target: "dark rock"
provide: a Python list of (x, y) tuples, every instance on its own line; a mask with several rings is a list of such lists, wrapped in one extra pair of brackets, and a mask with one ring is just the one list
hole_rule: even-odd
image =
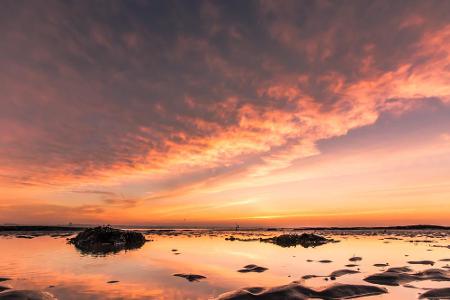
[(299, 245), (305, 248), (318, 246), (323, 245), (330, 242), (335, 242), (334, 240), (328, 239), (324, 237), (314, 234), (304, 233), (300, 235), (296, 234), (285, 234), (278, 236), (264, 239), (260, 239), (261, 242), (266, 242), (273, 243), (282, 247), (294, 247)]
[(450, 299), (450, 288), (438, 288), (436, 289), (432, 289), (422, 294), (419, 298), (422, 299), (426, 298), (431, 299)]
[(434, 261), (426, 260), (422, 260), (420, 261), (408, 261), (409, 264), (418, 264), (429, 265), (433, 266), (435, 262)]
[(325, 259), (326, 260), (319, 260), (320, 263), (330, 263), (333, 261), (329, 260)]
[(116, 280), (112, 280), (107, 282), (108, 284), (112, 284), (120, 282), (121, 281)]
[(12, 280), (10, 278), (4, 277), (0, 277), (0, 282), (5, 281)]
[(201, 275), (193, 274), (187, 274), (177, 273), (172, 275), (175, 276), (179, 277), (184, 278), (191, 282), (196, 281), (198, 281), (202, 279), (205, 279), (206, 277)]
[(106, 254), (115, 253), (124, 250), (136, 249), (142, 247), (146, 241), (144, 235), (138, 232), (116, 229), (106, 226), (100, 226), (93, 228), (89, 228), (80, 233), (75, 237), (69, 240), (69, 243), (74, 244), (76, 248), (87, 254)]
[(383, 288), (375, 286), (361, 285), (337, 284), (320, 291), (317, 291), (307, 287), (303, 286), (296, 282), (287, 285), (270, 288), (254, 287), (246, 288), (220, 295), (216, 300), (236, 300), (259, 299), (270, 299), (279, 300), (283, 299), (298, 300), (304, 300), (312, 298), (327, 299), (345, 299), (376, 295), (387, 293), (387, 290)]
[(345, 275), (352, 274), (360, 273), (359, 271), (347, 269), (340, 269), (342, 270), (337, 270), (332, 272), (329, 276), (332, 277), (340, 277)]
[(402, 284), (414, 281), (415, 279), (412, 275), (403, 273), (395, 272), (389, 272), (387, 271), (385, 272), (371, 275), (365, 278), (364, 280), (370, 283), (392, 286), (398, 286)]
[(390, 265), (387, 263), (376, 263), (378, 264), (374, 264), (373, 266), (378, 267), (386, 267)]
[(8, 287), (0, 286), (0, 292), (2, 292), (11, 288)]
[(393, 286), (397, 286), (401, 284), (405, 284), (410, 282), (417, 281), (429, 280), (434, 281), (450, 281), (450, 272), (445, 270), (437, 269), (430, 269), (420, 272), (415, 273), (411, 273), (409, 268), (405, 268), (406, 272), (401, 271), (404, 268), (392, 268), (382, 273), (375, 274), (367, 277), (364, 280), (368, 282), (377, 284)]
[(352, 257), (348, 260), (352, 262), (360, 261), (363, 259), (360, 257)]
[(238, 270), (238, 272), (245, 273), (252, 272), (261, 273), (269, 269), (259, 266), (252, 264), (251, 264), (243, 267), (242, 269)]

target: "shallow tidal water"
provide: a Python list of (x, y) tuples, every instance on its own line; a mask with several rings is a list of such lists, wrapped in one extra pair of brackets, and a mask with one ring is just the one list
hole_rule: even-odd
[[(67, 244), (66, 237), (54, 237), (44, 235), (28, 239), (19, 238), (15, 235), (0, 236), (0, 277), (10, 277), (9, 281), (0, 282), (0, 286), (16, 289), (31, 289), (49, 292), (59, 299), (213, 299), (223, 293), (245, 287), (258, 286), (269, 287), (287, 284), (295, 280), (301, 281), (303, 285), (320, 289), (339, 283), (372, 285), (362, 280), (367, 276), (380, 272), (387, 268), (372, 266), (381, 263), (389, 263), (389, 267), (409, 266), (415, 271), (448, 266), (450, 262), (441, 260), (450, 258), (450, 236), (443, 232), (424, 233), (420, 232), (410, 233), (335, 233), (326, 235), (340, 241), (312, 248), (294, 247), (284, 248), (274, 244), (255, 241), (230, 241), (224, 239), (232, 235), (238, 237), (256, 237), (281, 234), (283, 232), (245, 232), (241, 234), (234, 232), (199, 231), (195, 233), (183, 233), (176, 235), (146, 234), (147, 238), (152, 240), (139, 249), (103, 256), (93, 256), (80, 253), (74, 246)], [(417, 299), (427, 288), (450, 287), (450, 281), (438, 282), (428, 280), (409, 283), (415, 287), (387, 286), (388, 294), (367, 297), (367, 299)], [(345, 275), (334, 280), (326, 280), (322, 277), (302, 280), (303, 275), (327, 275), (338, 269), (355, 269), (362, 273)], [(268, 268), (264, 273), (241, 273), (236, 271), (249, 264), (254, 264)], [(208, 277), (197, 282), (190, 282), (183, 278), (173, 276), (174, 272), (198, 274)], [(407, 264), (416, 260), (430, 260), (435, 262), (434, 266)], [(354, 262), (359, 267), (345, 268), (352, 256), (362, 257), (361, 261)], [(321, 264), (320, 260), (332, 260)], [(119, 281), (114, 284), (107, 281)]]

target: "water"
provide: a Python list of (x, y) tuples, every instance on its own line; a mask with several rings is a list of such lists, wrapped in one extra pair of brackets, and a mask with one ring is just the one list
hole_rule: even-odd
[[(303, 281), (303, 285), (320, 288), (324, 288), (335, 283), (370, 284), (363, 281), (365, 277), (384, 269), (372, 265), (376, 263), (389, 263), (391, 267), (408, 266), (407, 260), (432, 260), (437, 263), (432, 268), (440, 268), (448, 264), (439, 259), (450, 258), (450, 249), (433, 245), (450, 245), (450, 237), (433, 234), (432, 238), (423, 236), (407, 237), (403, 236), (400, 240), (382, 239), (388, 236), (376, 235), (333, 235), (341, 242), (328, 244), (314, 248), (293, 247), (283, 248), (270, 243), (233, 241), (224, 240), (230, 233), (221, 232), (212, 234), (207, 232), (202, 234), (167, 236), (153, 234), (146, 237), (154, 240), (139, 249), (106, 256), (97, 256), (83, 255), (72, 246), (66, 243), (66, 239), (47, 236), (41, 236), (31, 239), (20, 239), (13, 236), (0, 236), (0, 277), (11, 277), (11, 281), (0, 282), (0, 286), (6, 286), (16, 289), (31, 289), (48, 291), (60, 299), (211, 299), (225, 292), (249, 286), (273, 286), (287, 284), (308, 274), (319, 275), (326, 275), (336, 270), (344, 268), (351, 256), (360, 256), (364, 259), (358, 263), (361, 273), (342, 276), (335, 281), (327, 281), (322, 278), (314, 278)], [(419, 289), (403, 287), (386, 287), (390, 293), (378, 296), (371, 296), (370, 299), (417, 299), (423, 288), (450, 287), (450, 282), (419, 281), (410, 283)], [(183, 278), (173, 277), (173, 273), (190, 273), (203, 275), (207, 278), (198, 282), (190, 282)], [(240, 273), (236, 271), (249, 264), (255, 264), (269, 269), (262, 273)], [(408, 265), (418, 271), (431, 268), (423, 265)], [(329, 258), (333, 263), (324, 264), (317, 261)], [(410, 242), (414, 240), (432, 240), (428, 242)], [(172, 249), (177, 249), (180, 254), (176, 255)], [(117, 279), (118, 283), (106, 283)]]

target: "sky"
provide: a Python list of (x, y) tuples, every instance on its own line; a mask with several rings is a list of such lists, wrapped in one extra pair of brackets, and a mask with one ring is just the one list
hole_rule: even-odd
[(362, 226), (427, 223), (449, 225), (450, 207), (450, 1), (287, 1), (162, 1), (36, 1), (4, 0), (0, 7), (0, 223), (39, 224), (115, 224), (201, 226)]

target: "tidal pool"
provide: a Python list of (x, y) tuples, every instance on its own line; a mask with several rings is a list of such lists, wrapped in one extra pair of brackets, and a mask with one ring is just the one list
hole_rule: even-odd
[[(296, 280), (305, 286), (320, 289), (339, 283), (373, 285), (386, 288), (389, 293), (367, 297), (369, 299), (416, 299), (428, 289), (450, 287), (450, 281), (437, 281), (427, 280), (411, 282), (397, 286), (379, 285), (364, 281), (364, 278), (392, 267), (408, 266), (415, 272), (433, 268), (449, 271), (450, 259), (450, 237), (447, 232), (433, 231), (378, 232), (374, 231), (348, 232), (315, 232), (340, 241), (313, 247), (281, 247), (274, 244), (255, 241), (228, 240), (230, 236), (247, 239), (278, 235), (284, 232), (250, 231), (238, 232), (202, 230), (186, 231), (181, 230), (169, 232), (156, 232), (145, 234), (150, 241), (139, 249), (101, 256), (84, 255), (67, 242), (65, 237), (55, 237), (43, 235), (32, 238), (19, 238), (17, 233), (0, 236), (0, 276), (12, 279), (0, 282), (0, 286), (16, 289), (29, 289), (49, 292), (58, 299), (213, 299), (226, 292), (252, 286), (269, 287), (284, 285)], [(345, 274), (332, 280), (329, 276), (332, 272), (340, 269), (350, 269), (360, 272)], [(191, 281), (173, 274), (194, 274), (206, 277)], [(237, 272), (248, 265), (263, 267), (259, 272)], [(424, 260), (431, 261), (433, 265), (410, 263)], [(306, 275), (325, 276), (306, 279), (301, 279)], [(358, 265), (349, 267), (345, 265)]]

